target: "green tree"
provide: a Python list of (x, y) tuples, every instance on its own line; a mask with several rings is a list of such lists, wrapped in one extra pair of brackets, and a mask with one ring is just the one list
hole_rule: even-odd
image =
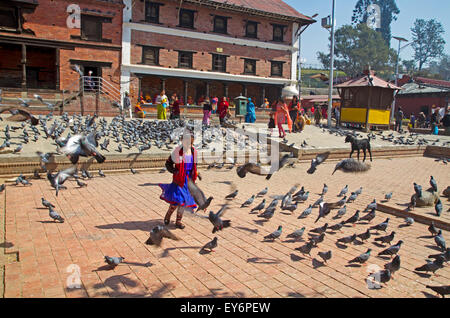
[(429, 68), (428, 69), (431, 74), (435, 75), (440, 79), (450, 81), (450, 55), (443, 55), (441, 59), (438, 61), (434, 61), (429, 64)]
[[(335, 67), (343, 71), (349, 76), (355, 76), (360, 73), (369, 66), (376, 71), (385, 71), (390, 70), (391, 74), (394, 60), (395, 61), (396, 55), (395, 51), (389, 48), (386, 44), (380, 33), (371, 29), (366, 24), (360, 24), (354, 27), (350, 25), (344, 25), (336, 31), (335, 38)], [(317, 56), (324, 68), (329, 68), (330, 62), (330, 53), (317, 52)]]
[(429, 20), (419, 19), (415, 20), (414, 25), (411, 29), (413, 41), (412, 45), (415, 52), (413, 57), (419, 62), (418, 70), (421, 71), (424, 65), (431, 60), (442, 56), (444, 49), (445, 41), (442, 36), (445, 32), (441, 23), (433, 19)]
[(380, 22), (380, 28), (378, 29), (381, 33), (388, 47), (390, 47), (391, 37), (391, 25), (392, 21), (396, 21), (400, 11), (396, 4), (395, 0), (358, 0), (353, 11), (352, 22), (353, 25), (361, 24), (362, 23), (366, 24), (369, 16), (367, 9), (369, 6), (374, 4), (379, 6), (381, 11)]

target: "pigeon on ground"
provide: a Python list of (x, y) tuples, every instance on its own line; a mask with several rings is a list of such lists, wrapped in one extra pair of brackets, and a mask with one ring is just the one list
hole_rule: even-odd
[(433, 223), (433, 220), (428, 228), (429, 232), (434, 236), (436, 236), (437, 235), (439, 231), (435, 226), (434, 221)]
[(415, 221), (414, 220), (412, 217), (408, 217), (406, 218), (405, 219), (405, 223), (408, 227), (409, 226), (413, 225)]
[(358, 238), (362, 241), (363, 241), (363, 242), (368, 240), (371, 236), (371, 234), (370, 229), (367, 229), (367, 231), (363, 233), (357, 235)]
[(246, 207), (252, 204), (255, 198), (255, 195), (252, 195), (251, 198), (250, 198), (244, 202), (241, 206), (241, 208)]
[(318, 254), (319, 258), (320, 256), (324, 262), (327, 263), (327, 261), (331, 259), (332, 255), (332, 251), (330, 250), (326, 252), (320, 252), (319, 250)]
[(49, 207), (49, 216), (55, 221), (59, 221), (60, 223), (64, 223), (64, 218), (59, 215), (52, 207)]
[(306, 254), (310, 256), (311, 257), (310, 253), (312, 248), (316, 247), (312, 241), (308, 241), (306, 244), (298, 248), (295, 248), (295, 250), (297, 250), (301, 252), (302, 254)]
[(283, 208), (282, 206), (282, 210), (286, 210), (291, 212), (291, 213), (295, 211), (297, 209), (298, 205), (297, 201), (296, 203), (284, 206)]
[(396, 271), (398, 271), (400, 268), (401, 262), (399, 254), (398, 256), (397, 254), (391, 262), (384, 265), (384, 268), (390, 270), (392, 276)]
[(322, 163), (329, 157), (330, 153), (331, 152), (325, 152), (327, 153), (319, 154), (317, 155), (315, 159), (312, 159), (310, 168), (307, 171), (308, 174), (312, 174), (316, 171), (317, 167), (318, 166)]
[(376, 278), (377, 282), (385, 284), (390, 281), (390, 280), (392, 277), (392, 275), (389, 269), (384, 269), (386, 270), (381, 270), (375, 273), (368, 275)]
[(238, 192), (238, 190), (237, 190), (232, 193), (226, 196), (225, 199), (233, 199), (237, 196)]
[(209, 212), (209, 217), (208, 217), (210, 221), (213, 225), (214, 226), (212, 231), (213, 235), (215, 232), (223, 230), (223, 229), (231, 226), (231, 220), (222, 220), (221, 218), (223, 215), (228, 206), (224, 205), (216, 214), (212, 211)]
[(401, 239), (397, 244), (393, 245), (386, 249), (378, 253), (378, 256), (384, 256), (382, 255), (390, 256), (397, 255), (400, 249), (403, 242)]
[(442, 230), (439, 230), (437, 235), (434, 238), (436, 245), (444, 251), (446, 250), (446, 242), (442, 234)]
[(387, 226), (388, 228), (390, 218), (388, 218), (383, 222), (374, 226), (370, 227), (371, 230), (376, 230), (377, 232), (380, 231), (386, 232)]
[(390, 201), (391, 197), (392, 199), (393, 192), (390, 192), (385, 195), (385, 200)]
[(425, 273), (431, 272), (434, 274), (439, 269), (443, 267), (443, 263), (444, 261), (442, 257), (440, 257), (432, 261), (427, 260), (427, 263), (422, 266), (415, 268), (415, 271), (422, 272), (427, 272)]
[(396, 232), (394, 231), (392, 231), (391, 234), (390, 234), (386, 236), (375, 238), (375, 242), (381, 242), (383, 244), (389, 244), (394, 240)]
[(357, 263), (364, 264), (370, 257), (370, 256), (372, 249), (369, 248), (366, 252), (356, 257), (348, 262), (349, 264), (353, 263)]
[(433, 176), (431, 176), (430, 179), (430, 184), (434, 192), (437, 192), (438, 190), (437, 183)]
[(275, 207), (268, 207), (264, 212), (256, 216), (260, 218), (265, 218), (267, 220), (271, 219), (274, 215), (275, 209)]
[(106, 177), (106, 176), (100, 168), (98, 172), (100, 177)]
[(329, 227), (330, 230), (335, 231), (340, 231), (342, 228), (344, 224), (345, 223), (342, 222), (338, 223), (334, 225)]
[(87, 184), (83, 182), (78, 179), (76, 179), (77, 184), (80, 188), (87, 187)]
[(440, 217), (443, 209), (443, 207), (442, 203), (440, 199), (439, 198), (435, 206), (436, 215), (439, 217)]
[(107, 263), (112, 268), (114, 268), (120, 264), (126, 258), (120, 257), (113, 257), (105, 256), (105, 263)]
[(354, 234), (353, 235), (341, 238), (337, 240), (337, 242), (347, 244), (354, 242), (356, 240), (357, 236), (358, 235)]
[(75, 166), (74, 166), (67, 169), (59, 171), (57, 174), (52, 174), (49, 172), (47, 173), (47, 177), (50, 182), (51, 186), (56, 189), (56, 196), (58, 196), (59, 189), (61, 189), (61, 187), (66, 180), (71, 177), (76, 173), (77, 169)]
[(328, 186), (325, 184), (324, 184), (321, 195), (323, 196), (324, 195), (328, 192)]
[(145, 244), (150, 245), (152, 245), (161, 246), (161, 245), (163, 238), (168, 238), (174, 240), (179, 240), (177, 236), (176, 236), (166, 227), (162, 225), (158, 225), (154, 227), (153, 227), (151, 231), (150, 230), (150, 235)]
[(303, 202), (307, 200), (309, 196), (309, 191), (308, 191), (304, 193), (296, 196), (294, 196), (294, 200), (298, 202)]
[(13, 151), (13, 153), (18, 153), (23, 149), (23, 145), (21, 144), (19, 144), (18, 147), (16, 147)]
[(208, 251), (213, 252), (216, 247), (218, 246), (218, 242), (217, 244), (218, 239), (217, 237), (213, 237), (215, 238), (211, 241), (207, 243), (203, 246), (201, 250), (210, 250)]
[(445, 252), (438, 254), (429, 255), (428, 258), (432, 259), (436, 259), (440, 257), (442, 257), (446, 263), (450, 261), (450, 248), (446, 248)]
[(312, 210), (312, 205), (309, 205), (309, 207), (305, 209), (302, 213), (298, 218), (299, 219), (305, 218), (311, 214)]
[(318, 236), (311, 237), (310, 240), (314, 245), (315, 246), (316, 246), (320, 243), (324, 241), (325, 235), (325, 233), (323, 233)]
[(367, 221), (369, 224), (376, 216), (376, 209), (372, 209), (372, 211), (371, 211), (359, 219), (359, 221)]
[(7, 185), (3, 184), (1, 185), (0, 186), (0, 193), (2, 193), (6, 187), (6, 186)]
[(328, 228), (328, 223), (325, 223), (322, 227), (316, 228), (311, 230), (310, 232), (315, 233), (321, 234), (325, 232)]
[(363, 187), (360, 187), (359, 189), (354, 192), (359, 196), (361, 194), (362, 194)]
[(419, 184), (414, 183), (414, 189), (416, 194), (418, 198), (422, 197), (422, 186), (418, 185)]
[(343, 207), (339, 209), (336, 216), (334, 217), (336, 218), (340, 218), (345, 215), (347, 211), (346, 206), (345, 204)]
[(359, 221), (359, 215), (360, 211), (358, 210), (357, 210), (354, 215), (342, 223), (347, 224), (353, 224), (354, 227), (355, 223)]
[(262, 211), (260, 210), (264, 209), (266, 203), (266, 199), (262, 199), (264, 200), (250, 211), (252, 212), (257, 211)]
[(274, 240), (280, 237), (282, 233), (282, 226), (280, 225), (277, 230), (268, 235), (264, 237), (264, 240), (269, 240), (269, 239), (273, 241)]
[(287, 238), (292, 238), (296, 240), (297, 240), (301, 239), (304, 233), (305, 229), (305, 227), (301, 227), (303, 228), (297, 230), (292, 233), (287, 235)]
[(445, 298), (445, 295), (449, 295), (450, 293), (450, 285), (442, 286), (436, 286), (426, 285), (426, 288), (428, 288), (432, 290), (444, 298)]
[(268, 191), (268, 190), (267, 186), (266, 188), (259, 192), (256, 196), (259, 197), (266, 195)]
[(42, 197), (41, 200), (43, 206), (47, 208), (51, 208), (49, 207), (55, 208), (55, 206), (53, 204), (46, 200)]
[(320, 196), (320, 198), (316, 200), (316, 201), (313, 205), (313, 207), (316, 207), (320, 205), (324, 200), (323, 196)]
[(346, 185), (341, 191), (338, 196), (339, 197), (344, 196), (348, 191), (348, 185)]
[(349, 197), (346, 202), (349, 203), (353, 202), (357, 199), (358, 195), (354, 192), (353, 191)]
[(367, 204), (366, 210), (365, 208), (364, 212), (367, 211), (374, 209), (378, 208), (377, 207), (377, 203), (375, 198), (368, 206)]

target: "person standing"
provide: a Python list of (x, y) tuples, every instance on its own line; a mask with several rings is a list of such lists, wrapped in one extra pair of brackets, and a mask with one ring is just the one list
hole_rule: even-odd
[(322, 116), (321, 111), (319, 107), (318, 106), (315, 110), (314, 115), (314, 117), (316, 125), (319, 125), (322, 118)]
[(284, 107), (285, 105), (282, 99), (279, 99), (276, 106), (276, 120), (279, 132), (279, 138), (285, 138), (286, 134), (283, 128), (283, 125), (286, 121), (286, 111)]
[(158, 95), (155, 102), (157, 105), (157, 118), (161, 120), (167, 120), (167, 113), (166, 109), (168, 104), (168, 99), (166, 95), (165, 94), (165, 90), (162, 90), (160, 94), (161, 95)]
[(270, 136), (272, 136), (273, 132), (273, 130), (275, 127), (275, 121), (274, 116), (275, 118), (275, 114), (274, 112), (270, 112), (269, 117), (270, 115), (268, 126), (270, 132)]
[[(289, 115), (291, 119), (295, 122), (297, 120), (299, 108), (300, 108), (300, 104), (298, 100), (298, 97), (295, 95), (292, 100), (289, 104)], [(292, 131), (294, 132), (296, 131), (295, 124)]]
[(203, 124), (207, 126), (211, 125), (210, 124), (210, 119), (212, 108), (209, 97), (206, 97), (203, 103), (203, 114), (204, 112), (203, 120)]
[(411, 128), (415, 128), (415, 123), (416, 119), (414, 113), (412, 113), (410, 117)]
[(223, 97), (222, 101), (219, 103), (218, 107), (218, 111), (220, 123), (221, 127), (225, 122), (225, 118), (227, 114), (229, 106), (229, 104), (227, 100), (227, 97)]
[(448, 135), (450, 135), (450, 107), (449, 105), (446, 109), (446, 111), (442, 119), (442, 124), (445, 130), (445, 133)]
[(214, 97), (212, 100), (212, 114), (215, 114), (217, 112), (218, 104), (219, 101), (217, 97)]
[(335, 112), (336, 124), (336, 128), (339, 127), (340, 123), (340, 111), (339, 107), (335, 107)]
[(181, 222), (185, 208), (197, 209), (197, 205), (188, 188), (188, 180), (190, 179), (195, 183), (198, 176), (197, 165), (197, 152), (193, 145), (194, 141), (194, 134), (186, 129), (183, 135), (182, 145), (177, 147), (168, 158), (165, 165), (168, 171), (173, 174), (172, 183), (170, 184), (159, 184), (162, 191), (160, 198), (170, 204), (169, 208), (165, 216), (164, 221), (165, 225), (169, 225), (171, 216), (178, 206), (175, 228), (184, 229), (185, 227)]
[(95, 91), (95, 84), (92, 77), (93, 72), (91, 69), (88, 73), (88, 76), (86, 76), (86, 83), (89, 89), (89, 90), (94, 91)]
[[(123, 114), (123, 110), (127, 111), (127, 110), (131, 108), (131, 101), (129, 97), (129, 93), (127, 92), (125, 92), (123, 101), (123, 105), (120, 110), (121, 115)], [(131, 112), (129, 113), (131, 114)], [(131, 119), (131, 115), (130, 116)]]
[(439, 116), (438, 110), (435, 110), (432, 114), (430, 120), (431, 130), (431, 134), (435, 134), (436, 135), (438, 134)]
[(179, 119), (180, 117), (180, 103), (178, 98), (179, 97), (175, 95), (173, 98), (174, 98), (174, 100), (172, 106), (171, 115), (171, 119)]
[(402, 123), (404, 116), (404, 114), (401, 107), (399, 107), (397, 113), (396, 112), (395, 125), (395, 131), (401, 132), (402, 130)]
[(251, 98), (248, 98), (247, 108), (247, 112), (245, 118), (245, 122), (248, 123), (254, 123), (256, 120), (255, 106)]

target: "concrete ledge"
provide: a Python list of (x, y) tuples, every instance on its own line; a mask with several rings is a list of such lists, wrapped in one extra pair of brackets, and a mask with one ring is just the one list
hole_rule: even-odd
[[(426, 134), (431, 135), (431, 128), (410, 128), (409, 131), (412, 132), (422, 134)], [(438, 131), (438, 135), (446, 136), (450, 136), (450, 133), (446, 133), (444, 129), (439, 129)]]

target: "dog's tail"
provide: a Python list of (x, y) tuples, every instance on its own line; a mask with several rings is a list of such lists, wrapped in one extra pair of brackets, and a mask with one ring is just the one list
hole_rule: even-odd
[(351, 158), (350, 159), (346, 159), (342, 161), (337, 164), (333, 173), (333, 175), (336, 170), (341, 170), (344, 172), (348, 173), (352, 172), (357, 173), (368, 171), (370, 169), (370, 165), (363, 162), (357, 161)]

